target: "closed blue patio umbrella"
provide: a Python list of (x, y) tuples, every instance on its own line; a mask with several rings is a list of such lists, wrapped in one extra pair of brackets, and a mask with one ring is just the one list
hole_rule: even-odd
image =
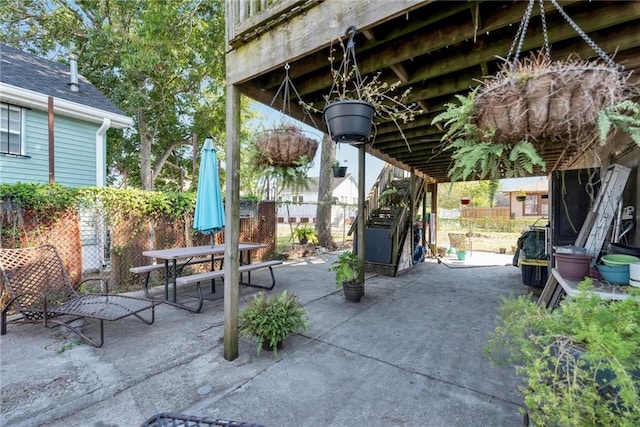
[(213, 235), (225, 227), (225, 211), (222, 199), (218, 171), (218, 162), (213, 139), (209, 136), (205, 141), (200, 154), (200, 165), (197, 194), (193, 228), (201, 234), (211, 234), (211, 243), (213, 246)]

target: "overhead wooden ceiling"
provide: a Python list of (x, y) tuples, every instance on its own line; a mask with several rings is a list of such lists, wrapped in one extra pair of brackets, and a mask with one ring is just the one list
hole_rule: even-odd
[[(418, 4), (397, 16), (358, 30), (355, 39), (359, 68), (364, 75), (381, 74), (382, 80), (390, 82), (402, 81), (402, 88), (412, 87), (408, 102), (418, 102), (424, 112), (402, 128), (409, 145), (403, 140), (392, 122), (378, 125), (375, 140), (366, 150), (380, 158), (441, 182), (449, 181), (448, 172), (451, 166), (450, 152), (442, 150), (442, 130), (430, 124), (432, 120), (457, 93), (467, 93), (482, 77), (496, 73), (509, 50), (527, 5), (527, 1), (464, 1), (454, 2), (437, 1)], [(614, 56), (616, 61), (630, 71), (640, 69), (640, 1), (565, 1), (560, 3), (566, 12), (598, 46)], [(332, 82), (328, 59), (331, 50), (328, 46), (305, 56), (291, 58), (289, 75), (303, 100), (316, 106), (324, 106), (323, 96), (328, 94)], [(552, 56), (559, 59), (575, 55), (584, 59), (597, 57), (596, 53), (576, 32), (549, 2), (545, 1), (545, 14)], [(243, 93), (265, 104), (270, 104), (284, 77), (283, 68), (277, 68), (238, 84)], [(536, 3), (524, 42), (522, 57), (541, 48), (544, 40), (539, 8)], [(547, 171), (566, 168), (579, 153), (574, 150), (565, 152), (564, 147), (542, 148), (540, 153), (547, 162)], [(299, 119), (305, 118), (302, 112), (293, 103), (292, 115)], [(322, 118), (318, 114), (315, 121), (324, 132)], [(236, 46), (242, 45), (242, 40), (235, 40)], [(276, 99), (275, 108), (282, 108)]]

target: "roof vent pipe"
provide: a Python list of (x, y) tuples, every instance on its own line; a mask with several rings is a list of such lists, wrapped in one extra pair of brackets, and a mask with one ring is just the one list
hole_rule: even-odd
[(78, 80), (77, 55), (71, 54), (68, 57), (69, 61), (70, 71), (70, 81), (69, 85), (72, 92), (79, 92)]

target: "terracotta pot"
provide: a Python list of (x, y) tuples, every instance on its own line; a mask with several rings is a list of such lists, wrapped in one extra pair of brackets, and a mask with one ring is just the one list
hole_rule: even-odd
[(591, 255), (573, 254), (561, 254), (555, 253), (556, 266), (561, 276), (568, 280), (580, 281), (589, 275), (591, 259)]

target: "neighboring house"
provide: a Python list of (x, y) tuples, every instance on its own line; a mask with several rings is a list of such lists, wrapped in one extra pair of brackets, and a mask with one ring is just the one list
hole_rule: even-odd
[[(77, 73), (77, 60), (75, 56), (69, 56), (70, 65), (66, 65), (50, 61), (8, 46), (0, 44), (0, 184), (29, 183), (57, 183), (65, 187), (104, 186), (106, 177), (106, 133), (109, 128), (123, 129), (132, 125), (133, 121), (120, 110), (86, 79)], [(84, 210), (80, 212), (83, 271), (97, 270), (106, 263), (106, 236), (102, 218), (93, 212)]]
[(0, 184), (22, 182), (45, 183), (54, 182), (67, 187), (104, 186), (106, 174), (106, 131), (110, 128), (123, 129), (132, 125), (133, 121), (128, 117), (87, 80), (77, 73), (77, 60), (75, 56), (69, 56), (70, 65), (53, 62), (5, 45), (0, 46)]
[[(548, 200), (549, 185), (547, 177), (541, 177), (534, 182), (523, 185), (514, 184), (514, 187), (503, 187), (501, 192), (508, 195), (511, 217), (548, 217), (549, 213), (549, 198)], [(518, 196), (523, 192), (525, 197), (524, 201), (518, 200)]]
[[(318, 177), (309, 177), (309, 187), (307, 190), (294, 192), (289, 189), (282, 189), (278, 194), (277, 199), (279, 203), (277, 214), (278, 222), (307, 223), (315, 223), (318, 198)], [(343, 178), (333, 178), (333, 184), (332, 193), (334, 204), (332, 208), (331, 221), (332, 225), (341, 225), (346, 217), (348, 225), (350, 220), (356, 216), (358, 196), (358, 187), (356, 179), (350, 174)]]

